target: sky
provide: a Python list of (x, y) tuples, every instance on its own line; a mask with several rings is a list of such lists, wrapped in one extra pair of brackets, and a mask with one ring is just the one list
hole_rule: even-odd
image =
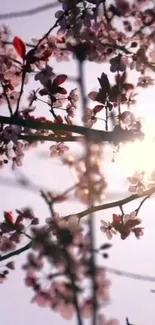
[[(0, 303), (1, 325), (34, 325), (32, 324), (42, 325), (46, 320), (46, 325), (56, 324), (58, 321), (60, 325), (67, 324), (60, 316), (47, 309), (42, 309), (38, 307), (30, 302), (33, 295), (31, 289), (27, 288), (24, 283), (24, 273), (21, 269), (21, 266), (25, 260), (26, 253), (14, 259), (16, 262), (16, 271), (12, 272), (6, 282), (0, 286)], [(125, 325), (125, 318), (129, 317), (130, 322), (136, 325), (154, 325), (155, 315), (154, 307), (155, 301), (155, 296), (149, 290), (155, 288), (155, 283), (151, 283), (117, 276), (110, 274), (106, 276), (112, 280), (111, 293), (111, 302), (105, 309), (105, 313), (107, 317), (114, 317), (120, 319), (120, 325)], [(143, 238), (138, 241), (134, 236), (122, 242), (118, 236), (112, 240), (112, 247), (109, 253), (109, 258), (105, 263), (106, 266), (117, 268), (121, 270), (154, 276), (155, 272), (154, 252), (155, 248), (154, 234), (155, 228), (155, 220), (154, 216), (155, 206), (154, 197), (146, 202), (142, 208), (140, 213), (145, 229)], [(58, 160), (49, 158), (47, 152), (48, 145), (43, 145), (38, 148), (28, 152), (25, 157), (24, 162), (24, 166), (18, 171), (24, 173), (34, 183), (47, 188), (62, 191), (73, 184), (74, 179), (66, 167), (63, 167)], [(6, 178), (12, 180), (16, 178), (12, 173), (12, 171), (7, 168), (0, 171), (0, 220), (4, 210), (12, 210), (26, 206), (32, 207), (42, 223), (48, 215), (48, 210), (43, 200), (35, 193), (3, 182)], [(9, 25), (14, 36), (20, 37), (27, 42), (30, 42), (32, 38), (40, 38), (50, 27), (54, 21), (54, 14), (55, 10), (52, 9), (33, 16), (11, 19), (1, 20), (0, 23), (4, 23)], [(109, 185), (105, 202), (120, 199), (127, 196), (125, 176), (126, 172), (123, 168), (123, 161), (118, 164), (112, 164), (109, 152), (109, 146), (105, 150), (104, 169)], [(139, 98), (137, 106), (134, 108), (137, 115), (142, 110), (144, 116), (150, 116), (152, 120), (155, 115), (154, 110), (155, 94), (151, 87), (149, 91), (144, 91)], [(28, 0), (24, 2), (18, 1), (0, 0), (1, 14), (13, 11), (17, 11), (29, 9), (36, 6), (46, 4), (46, 0)], [(101, 75), (101, 70), (107, 73), (109, 68), (107, 65), (98, 65), (93, 63), (89, 63), (85, 66), (87, 91), (94, 90), (97, 85), (97, 77)], [(96, 220), (96, 238), (98, 245), (105, 239), (99, 229), (101, 219), (111, 220), (112, 213), (116, 213), (120, 211), (117, 208), (98, 212)], [(77, 72), (76, 62), (70, 62), (59, 64), (54, 63), (54, 69), (56, 73), (66, 73), (70, 70), (71, 76), (75, 76)], [(64, 203), (61, 208), (61, 212), (67, 214), (74, 213), (83, 209), (83, 205), (75, 201), (71, 201), (69, 204)], [(125, 213), (133, 211), (138, 206), (138, 200), (125, 206)], [(76, 148), (71, 144), (71, 152), (76, 152)], [(76, 324), (74, 318), (69, 325)], [(43, 112), (40, 104), (38, 112)], [(5, 114), (4, 108), (1, 113)], [(23, 239), (23, 245), (26, 243)]]

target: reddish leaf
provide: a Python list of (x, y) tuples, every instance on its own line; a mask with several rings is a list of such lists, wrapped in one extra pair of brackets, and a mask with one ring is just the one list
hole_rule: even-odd
[(34, 120), (41, 122), (46, 122), (47, 121), (45, 117), (39, 117)]
[(130, 228), (132, 228), (140, 224), (141, 222), (141, 220), (137, 219), (131, 219), (126, 222), (125, 223), (125, 227)]
[(58, 114), (56, 120), (55, 118), (55, 123), (62, 124), (63, 122), (63, 118), (59, 115)]
[(67, 77), (67, 76), (62, 74), (62, 75), (57, 76), (54, 80), (54, 85), (58, 86), (66, 81)]
[(90, 92), (88, 95), (89, 99), (90, 99), (94, 101), (96, 101), (96, 100), (98, 93), (94, 91)]
[(13, 214), (12, 216), (12, 212), (6, 212), (5, 210), (4, 215), (4, 217), (6, 221), (6, 222), (10, 224), (10, 223), (13, 224), (15, 223), (15, 220)]
[(126, 91), (133, 90), (134, 89), (134, 85), (129, 83), (124, 83), (123, 87)]
[(121, 220), (121, 216), (119, 215), (113, 214), (113, 223), (120, 223)]
[(60, 44), (65, 43), (65, 38), (62, 36), (57, 36), (57, 43)]
[(45, 50), (42, 55), (41, 58), (42, 60), (46, 60), (47, 59), (51, 56), (52, 52), (52, 50)]
[(61, 87), (57, 87), (56, 89), (58, 93), (60, 93), (66, 95), (67, 94), (67, 90), (66, 89)]
[(103, 105), (96, 105), (93, 110), (94, 114), (95, 114), (101, 111), (104, 107)]
[(59, 202), (59, 203), (63, 202), (67, 199), (67, 195), (62, 195), (55, 197), (55, 202)]
[(26, 45), (20, 38), (16, 37), (15, 37), (13, 41), (13, 45), (15, 49), (19, 56), (23, 59), (25, 58), (26, 50)]

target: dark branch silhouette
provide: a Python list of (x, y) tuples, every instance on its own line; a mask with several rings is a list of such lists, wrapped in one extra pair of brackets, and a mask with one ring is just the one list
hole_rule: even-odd
[(35, 7), (35, 8), (30, 9), (26, 10), (12, 12), (1, 14), (0, 15), (0, 20), (8, 19), (19, 18), (28, 16), (35, 15), (40, 13), (54, 8), (60, 4), (57, 1), (53, 3), (50, 2), (44, 5)]
[(33, 129), (41, 129), (54, 131), (59, 132), (71, 132), (86, 136), (90, 141), (100, 142), (104, 141), (105, 142), (118, 142), (132, 141), (136, 139), (142, 139), (143, 136), (142, 133), (135, 133), (131, 130), (127, 130), (115, 129), (117, 130), (106, 132), (108, 131), (103, 131), (94, 129), (90, 129), (82, 126), (63, 124), (56, 124), (49, 122), (41, 122), (29, 120), (25, 120), (21, 118), (13, 117), (0, 116), (0, 121), (2, 124), (19, 125), (25, 127), (27, 127)]

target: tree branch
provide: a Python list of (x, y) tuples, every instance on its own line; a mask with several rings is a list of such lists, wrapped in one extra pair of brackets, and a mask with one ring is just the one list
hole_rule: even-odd
[[(119, 207), (124, 205), (130, 202), (142, 197), (147, 196), (147, 198), (153, 194), (154, 192), (155, 194), (155, 187), (154, 187), (150, 189), (145, 191), (141, 194), (140, 195), (136, 194), (130, 196), (126, 198), (121, 200), (108, 203), (96, 206), (93, 206), (79, 213), (76, 213), (76, 217), (77, 215), (79, 219), (80, 219), (85, 216), (91, 214), (89, 213), (97, 212), (97, 211), (109, 209), (115, 207)], [(65, 216), (64, 219), (67, 219), (71, 216), (69, 215), (67, 216)]]
[(41, 38), (40, 39), (38, 43), (35, 47), (34, 50), (36, 50), (42, 41), (48, 37), (52, 30), (53, 30), (57, 27), (59, 22), (63, 19), (65, 15), (67, 15), (72, 8), (75, 8), (73, 7), (81, 1), (82, 0), (77, 0), (76, 3), (75, 3), (64, 11), (61, 16), (57, 19), (53, 26), (50, 28), (46, 34), (43, 34), (45, 35)]
[(34, 134), (30, 135), (20, 135), (19, 134), (18, 139), (21, 139), (27, 141), (31, 143), (31, 142), (40, 141), (47, 141), (64, 142), (72, 142), (77, 141), (82, 137), (70, 136), (58, 136), (54, 134), (47, 135), (47, 136), (39, 134)]
[(0, 262), (1, 262), (8, 259), (12, 257), (20, 254), (26, 251), (32, 247), (32, 242), (31, 240), (28, 244), (21, 248), (7, 254), (2, 256), (0, 256)]
[(41, 130), (42, 129), (47, 130), (51, 130), (57, 132), (71, 132), (79, 134), (86, 136), (89, 140), (97, 142), (105, 141), (106, 142), (119, 142), (132, 141), (138, 139), (143, 139), (144, 137), (145, 136), (141, 133), (134, 133), (133, 131), (129, 130), (117, 130), (119, 129), (112, 131), (103, 131), (94, 129), (90, 129), (82, 126), (63, 124), (57, 124), (50, 122), (40, 122), (32, 120), (26, 120), (14, 116), (10, 117), (4, 116), (0, 116), (0, 123), (5, 124), (13, 125), (17, 125), (37, 130)]
[(126, 271), (124, 271), (117, 269), (109, 267), (104, 267), (105, 271), (107, 271), (109, 273), (114, 274), (116, 275), (125, 277), (137, 280), (149, 282), (155, 282), (155, 277), (146, 275), (139, 274)]
[(128, 318), (126, 318), (126, 325), (134, 325), (130, 323)]
[(35, 15), (42, 12), (46, 11), (55, 7), (59, 5), (60, 4), (56, 1), (57, 2), (51, 3), (51, 2), (41, 6), (38, 6), (34, 8), (26, 10), (16, 12), (12, 12), (1, 14), (0, 15), (0, 20), (8, 19), (17, 18), (28, 16)]

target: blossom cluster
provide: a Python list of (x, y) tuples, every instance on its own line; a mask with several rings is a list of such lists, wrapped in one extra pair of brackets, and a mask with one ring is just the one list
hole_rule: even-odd
[[(46, 219), (46, 226), (32, 229), (33, 235), (33, 250), (28, 256), (27, 262), (23, 267), (26, 272), (25, 284), (34, 290), (35, 294), (32, 300), (32, 302), (42, 307), (52, 308), (56, 312), (66, 319), (71, 319), (76, 312), (75, 299), (75, 294), (77, 296), (81, 317), (88, 318), (93, 314), (93, 298), (90, 291), (91, 285), (91, 275), (92, 271), (91, 258), (91, 244), (90, 235), (88, 231), (79, 225), (78, 219), (76, 215), (70, 216), (69, 219), (62, 219), (55, 213), (53, 217)], [(104, 268), (100, 266), (95, 266), (95, 272), (96, 294), (97, 303), (101, 307), (103, 302), (108, 302), (110, 298), (109, 293), (110, 281), (106, 278), (106, 274)], [(104, 316), (100, 324), (119, 324), (114, 320), (106, 321)], [(106, 250), (109, 246), (105, 244), (100, 248)]]

